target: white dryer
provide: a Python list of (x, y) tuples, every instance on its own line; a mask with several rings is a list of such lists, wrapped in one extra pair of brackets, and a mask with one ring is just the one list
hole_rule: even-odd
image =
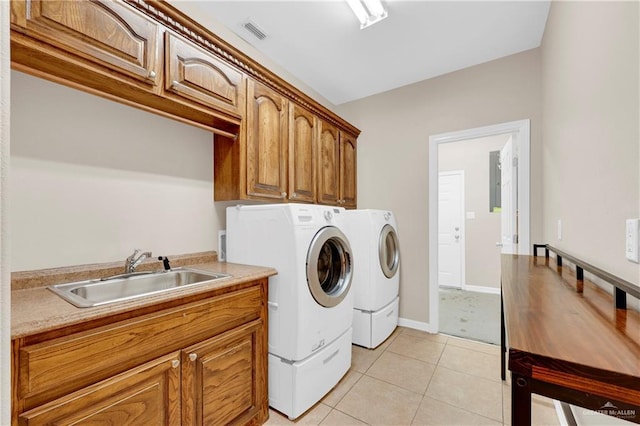
[(352, 247), (354, 259), (353, 285), (354, 300), (353, 343), (369, 348), (375, 348), (380, 344), (394, 331), (398, 324), (400, 257), (396, 220), (392, 212), (379, 210), (363, 210), (346, 210), (346, 232)]
[(269, 348), (269, 405), (294, 420), (333, 388), (349, 369), (351, 364), (351, 352), (353, 305), (353, 295), (351, 291), (352, 259), (350, 244), (341, 229), (345, 210), (341, 208), (303, 204), (237, 206), (227, 208), (227, 261), (231, 262), (274, 267), (279, 273), (269, 279), (269, 328), (268, 344)]

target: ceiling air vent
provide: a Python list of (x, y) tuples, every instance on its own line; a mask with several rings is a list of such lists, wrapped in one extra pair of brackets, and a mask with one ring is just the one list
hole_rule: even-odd
[(248, 21), (242, 24), (242, 25), (244, 29), (245, 29), (259, 40), (264, 40), (267, 36), (267, 34), (258, 26), (254, 23), (250, 21)]

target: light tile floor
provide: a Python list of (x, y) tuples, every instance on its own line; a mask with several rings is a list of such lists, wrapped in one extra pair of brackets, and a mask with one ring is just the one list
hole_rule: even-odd
[[(293, 422), (272, 409), (267, 425), (299, 424), (304, 425), (446, 425), (510, 425), (510, 384), (500, 381), (500, 348), (496, 346), (438, 334), (431, 334), (400, 327), (383, 344), (374, 350), (353, 346), (352, 367), (336, 387), (317, 404)], [(552, 400), (534, 395), (532, 407), (532, 424), (537, 425), (560, 425)]]

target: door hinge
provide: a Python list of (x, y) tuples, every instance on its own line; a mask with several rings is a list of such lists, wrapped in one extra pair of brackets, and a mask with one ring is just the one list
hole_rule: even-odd
[(518, 234), (514, 234), (512, 239), (512, 243), (514, 244), (518, 244)]
[(512, 159), (513, 163), (513, 167), (518, 167), (518, 157), (513, 157), (513, 161)]

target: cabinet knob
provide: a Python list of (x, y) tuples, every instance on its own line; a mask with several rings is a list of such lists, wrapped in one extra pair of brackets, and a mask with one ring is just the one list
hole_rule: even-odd
[(189, 358), (191, 361), (195, 361), (197, 358), (198, 357), (196, 353), (191, 353), (190, 355), (189, 353)]
[(292, 198), (297, 198), (297, 193), (295, 192), (293, 193), (292, 194)]
[(283, 198), (286, 198), (287, 194), (287, 192), (282, 192), (281, 195)]
[(150, 71), (148, 75), (149, 75), (149, 77), (153, 79), (153, 78), (157, 77), (155, 76), (157, 75), (155, 71)]
[(179, 367), (180, 363), (180, 361), (176, 359), (172, 360), (172, 367), (175, 368)]

